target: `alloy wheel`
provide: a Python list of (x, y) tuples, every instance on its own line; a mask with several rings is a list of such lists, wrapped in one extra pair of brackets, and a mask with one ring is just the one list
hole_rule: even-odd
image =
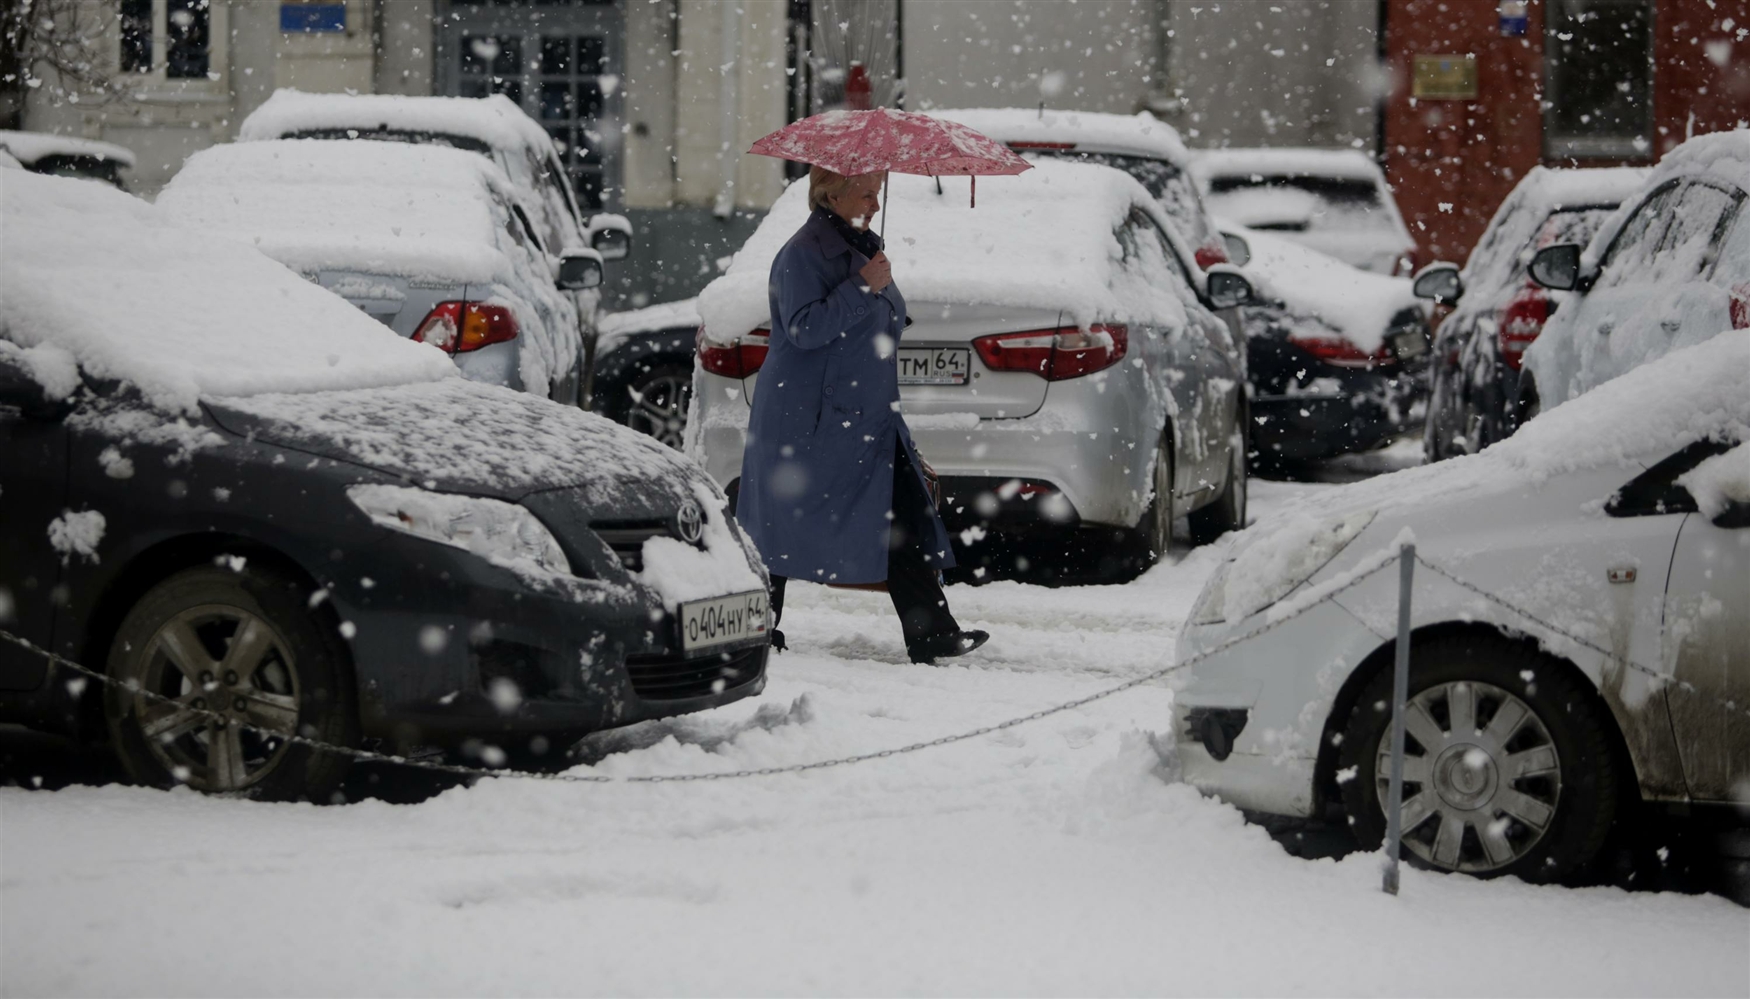
[[(1526, 702), (1498, 686), (1472, 681), (1439, 683), (1416, 694), (1406, 705), (1402, 841), (1419, 858), (1441, 869), (1479, 873), (1505, 868), (1533, 849), (1552, 825), (1562, 790), (1561, 762), (1548, 727)], [(1390, 769), (1390, 726), (1380, 738), (1375, 773), (1379, 805), (1386, 806)]]
[(138, 662), (133, 711), (147, 747), (162, 766), (179, 780), (205, 791), (239, 791), (261, 780), (283, 760), (297, 725), (300, 699), (298, 672), (287, 642), (269, 622), (247, 610), (227, 605), (208, 604), (184, 610), (159, 627)]
[(628, 426), (650, 436), (675, 449), (681, 449), (692, 389), (691, 377), (678, 374), (659, 374), (645, 381), (631, 393), (633, 401), (627, 419)]

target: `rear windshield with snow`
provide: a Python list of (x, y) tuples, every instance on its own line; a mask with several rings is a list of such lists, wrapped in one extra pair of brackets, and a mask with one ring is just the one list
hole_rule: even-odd
[(1214, 214), (1233, 219), (1251, 228), (1272, 231), (1375, 231), (1396, 233), (1396, 223), (1383, 204), (1378, 186), (1370, 179), (1301, 175), (1269, 175), (1255, 174), (1217, 176), (1210, 180), (1208, 203)]
[(1029, 156), (1046, 156), (1112, 167), (1124, 171), (1137, 179), (1158, 202), (1185, 239), (1194, 246), (1221, 246), (1221, 239), (1207, 224), (1204, 208), (1189, 177), (1177, 166), (1164, 160), (1139, 156), (1075, 151), (1027, 150)]
[[(1616, 209), (1615, 205), (1590, 205), (1556, 209), (1548, 214), (1529, 239), (1520, 239), (1510, 246), (1507, 239), (1485, 240), (1473, 255), (1470, 285), (1472, 291), (1485, 292), (1491, 296), (1519, 286), (1526, 280), (1529, 263), (1536, 251), (1551, 245), (1570, 243), (1585, 246)], [(1520, 236), (1522, 228), (1508, 220), (1495, 231), (1505, 236)]]

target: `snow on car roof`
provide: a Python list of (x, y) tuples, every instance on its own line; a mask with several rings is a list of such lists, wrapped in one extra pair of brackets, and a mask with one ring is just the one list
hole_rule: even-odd
[(496, 240), (500, 227), (492, 208), (493, 194), (512, 201), (510, 182), (489, 159), (470, 152), (437, 146), (397, 143), (281, 140), (216, 146), (194, 154), (158, 198), (158, 208), (179, 221), (247, 241), (281, 262), (301, 271), (345, 267), (410, 277), (428, 276), (467, 282), (489, 282), (510, 267)]
[(111, 160), (131, 168), (135, 163), (135, 154), (125, 147), (111, 143), (81, 138), (34, 132), (0, 130), (0, 147), (25, 166), (29, 166), (44, 158), (57, 155), (90, 157)]
[[(895, 283), (911, 303), (989, 304), (1063, 310), (1082, 326), (1098, 321), (1146, 319), (1172, 325), (1184, 322), (1183, 305), (1169, 288), (1131, 286), (1118, 267), (1123, 251), (1114, 235), (1133, 205), (1158, 213), (1154, 200), (1136, 179), (1111, 167), (1046, 159), (1021, 176), (986, 177), (978, 186), (978, 206), (968, 207), (967, 177), (945, 178), (941, 195), (933, 178), (892, 173), (887, 201), (886, 245)], [(809, 216), (806, 181), (790, 185), (735, 257), (727, 271), (700, 294), (698, 308), (707, 328), (736, 336), (769, 322), (768, 288), (772, 261)]]
[(190, 232), (170, 222), (160, 209), (107, 186), (76, 180), (10, 172), (0, 175), (0, 233), (8, 247), (29, 247), (29, 252), (0, 253), (0, 299), (8, 303), (0, 316), (0, 336), (26, 348), (47, 347), (69, 353), (89, 375), (133, 383), (155, 405), (170, 411), (192, 411), (201, 397), (387, 386), (455, 377), (456, 368), (442, 351), (398, 337), (386, 327), (247, 246)]
[(1158, 158), (1183, 166), (1192, 158), (1176, 129), (1145, 111), (1134, 115), (1008, 108), (931, 109), (927, 114), (965, 125), (1003, 143), (1041, 142), (1050, 143), (1073, 142), (1079, 151)]
[(1383, 180), (1381, 170), (1368, 154), (1354, 149), (1261, 148), (1229, 148), (1199, 151), (1191, 163), (1191, 172), (1204, 185), (1212, 177), (1258, 174), (1266, 176), (1304, 176)]
[(1336, 258), (1269, 233), (1235, 227), (1251, 249), (1251, 259), (1245, 267), (1263, 296), (1280, 300), (1292, 311), (1312, 314), (1332, 326), (1362, 350), (1370, 353), (1379, 349), (1394, 318), (1403, 310), (1420, 308), (1409, 279), (1362, 271)]
[(483, 98), (378, 95), (316, 94), (281, 88), (245, 119), (239, 130), (239, 141), (271, 140), (305, 131), (352, 128), (362, 130), (407, 130), (471, 138), (500, 149), (528, 147), (547, 149), (552, 139), (510, 99), (498, 94)]
[(696, 297), (676, 301), (656, 304), (643, 308), (612, 313), (602, 317), (598, 327), (602, 335), (628, 335), (637, 333), (654, 332), (677, 328), (695, 329), (700, 321)]

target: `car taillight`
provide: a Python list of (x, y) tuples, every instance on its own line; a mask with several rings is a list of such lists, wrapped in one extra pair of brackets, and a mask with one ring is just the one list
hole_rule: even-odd
[(986, 367), (994, 371), (1023, 371), (1039, 375), (1049, 381), (1070, 379), (1102, 370), (1115, 364), (1126, 355), (1128, 344), (1127, 326), (1116, 324), (1096, 324), (1084, 331), (1075, 327), (990, 335), (974, 339), (972, 343)]
[(1523, 352), (1537, 337), (1547, 321), (1551, 311), (1549, 298), (1540, 287), (1529, 286), (1519, 291), (1502, 311), (1499, 326), (1499, 343), (1502, 360), (1512, 370), (1520, 370)]
[(1199, 269), (1206, 270), (1215, 264), (1228, 263), (1229, 259), (1225, 248), (1207, 245), (1198, 247), (1195, 251), (1194, 258)]
[(1369, 354), (1351, 341), (1339, 336), (1290, 336), (1290, 342), (1323, 362), (1341, 367), (1361, 368), (1370, 367), (1393, 359), (1388, 347), (1382, 346), (1379, 351)]
[(697, 337), (697, 354), (701, 367), (707, 372), (731, 378), (745, 378), (754, 374), (761, 368), (769, 350), (769, 331), (757, 329), (732, 341), (726, 342), (714, 339), (701, 327)]
[(414, 341), (428, 343), (452, 354), (476, 350), (488, 345), (516, 339), (520, 331), (514, 315), (507, 307), (459, 301), (445, 301), (431, 310), (411, 337)]
[(1750, 283), (1741, 283), (1734, 286), (1730, 293), (1730, 316), (1733, 330), (1750, 328)]

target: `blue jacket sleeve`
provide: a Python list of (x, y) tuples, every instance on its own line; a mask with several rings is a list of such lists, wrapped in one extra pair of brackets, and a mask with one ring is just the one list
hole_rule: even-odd
[(780, 254), (774, 265), (772, 279), (777, 289), (778, 312), (784, 324), (784, 330), (797, 346), (811, 350), (830, 345), (842, 338), (861, 339), (887, 326), (892, 308), (883, 297), (863, 291), (862, 276), (855, 274), (832, 286), (826, 260), (813, 252), (788, 251)]

